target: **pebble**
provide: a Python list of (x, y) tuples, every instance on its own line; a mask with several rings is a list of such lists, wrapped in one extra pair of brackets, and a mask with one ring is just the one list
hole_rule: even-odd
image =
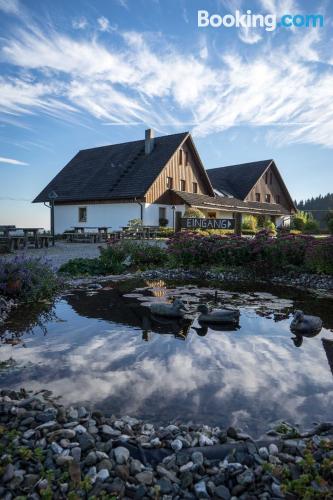
[(267, 448), (266, 447), (263, 447), (259, 448), (258, 452), (260, 457), (264, 460), (268, 460), (269, 458), (269, 452)]
[(151, 471), (141, 471), (143, 472), (138, 473), (135, 477), (139, 483), (149, 485), (151, 485), (153, 481), (153, 472)]
[(274, 456), (279, 454), (279, 450), (276, 444), (272, 443), (269, 446), (269, 454)]
[(203, 480), (201, 481), (200, 481), (194, 485), (194, 489), (196, 497), (200, 499), (205, 498), (209, 498), (209, 495), (207, 491), (205, 482)]
[(171, 447), (175, 452), (176, 450), (176, 452), (181, 450), (183, 446), (183, 444), (181, 440), (180, 439), (176, 439), (171, 442)]
[(101, 469), (97, 474), (97, 479), (104, 481), (110, 477), (110, 473), (109, 473), (108, 469)]
[(113, 451), (117, 464), (121, 465), (126, 463), (128, 461), (130, 454), (127, 448), (122, 447), (118, 447), (113, 450)]

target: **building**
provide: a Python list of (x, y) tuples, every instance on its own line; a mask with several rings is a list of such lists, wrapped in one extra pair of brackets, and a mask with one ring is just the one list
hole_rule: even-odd
[(59, 234), (74, 227), (96, 227), (107, 226), (115, 230), (127, 226), (129, 220), (141, 219), (144, 225), (157, 226), (162, 222), (171, 227), (179, 228), (181, 218), (187, 207), (198, 207), (207, 217), (218, 218), (239, 218), (244, 214), (260, 215), (271, 218), (279, 225), (288, 224), (292, 213), (297, 210), (273, 160), (262, 161), (208, 170), (205, 169), (189, 132), (164, 136), (154, 138), (152, 130), (148, 129), (145, 134), (145, 139), (136, 141), (82, 150), (63, 168), (35, 199), (35, 203), (49, 201), (51, 191), (56, 194), (54, 213), (55, 234)]

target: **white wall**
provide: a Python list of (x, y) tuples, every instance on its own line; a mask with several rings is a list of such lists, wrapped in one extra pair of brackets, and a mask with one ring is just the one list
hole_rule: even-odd
[(291, 223), (291, 216), (287, 215), (285, 216), (283, 216), (277, 217), (276, 222), (276, 227), (289, 227)]
[[(118, 230), (127, 225), (130, 219), (140, 219), (140, 206), (136, 203), (116, 203), (112, 204), (95, 204), (55, 205), (55, 234), (61, 234), (66, 230), (73, 228), (73, 226), (84, 227), (92, 227), (107, 226), (112, 228), (112, 230)], [(79, 223), (79, 207), (87, 207), (87, 221), (84, 223)]]
[[(159, 208), (162, 207), (166, 208), (166, 218), (168, 219), (168, 223), (167, 227), (173, 227), (173, 214), (172, 205), (154, 204), (145, 203), (144, 207), (144, 211), (143, 224), (149, 226), (159, 226)], [(175, 205), (175, 211), (181, 211), (183, 215), (185, 211), (185, 205)]]

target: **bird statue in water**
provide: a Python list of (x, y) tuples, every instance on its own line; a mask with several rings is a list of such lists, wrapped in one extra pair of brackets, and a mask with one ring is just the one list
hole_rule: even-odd
[(151, 313), (156, 315), (168, 317), (173, 318), (182, 318), (187, 310), (184, 304), (180, 299), (176, 299), (172, 304), (164, 303), (155, 303), (151, 304), (150, 309)]
[(308, 336), (315, 336), (321, 331), (322, 327), (322, 321), (320, 317), (308, 315), (305, 315), (303, 311), (296, 310), (294, 314), (293, 319), (290, 325), (290, 328), (293, 333), (297, 335)]
[(229, 309), (225, 308), (215, 309), (213, 311), (209, 311), (208, 307), (204, 304), (200, 304), (197, 309), (201, 314), (198, 319), (198, 323), (222, 324), (238, 324), (240, 316), (239, 310), (235, 309)]

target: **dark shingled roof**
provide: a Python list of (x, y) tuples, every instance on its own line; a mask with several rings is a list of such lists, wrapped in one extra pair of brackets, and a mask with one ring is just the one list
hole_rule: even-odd
[(34, 202), (41, 202), (48, 201), (48, 195), (49, 191), (55, 191), (58, 196), (57, 201), (102, 200), (139, 198), (143, 196), (160, 173), (165, 165), (177, 149), (188, 136), (188, 132), (154, 138), (154, 149), (149, 155), (145, 155), (145, 141), (142, 140), (82, 150), (63, 168), (35, 199)]
[(217, 168), (207, 170), (207, 173), (212, 184), (213, 188), (224, 194), (229, 194), (237, 198), (244, 200), (257, 181), (262, 175), (273, 160), (265, 160)]
[(232, 210), (236, 212), (242, 211), (243, 212), (260, 214), (263, 211), (270, 214), (275, 215), (289, 214), (288, 210), (279, 204), (252, 202), (245, 202), (237, 198), (231, 197), (224, 197), (218, 196), (214, 197), (180, 191), (172, 191), (188, 205), (198, 207), (209, 209), (223, 210), (227, 211)]

